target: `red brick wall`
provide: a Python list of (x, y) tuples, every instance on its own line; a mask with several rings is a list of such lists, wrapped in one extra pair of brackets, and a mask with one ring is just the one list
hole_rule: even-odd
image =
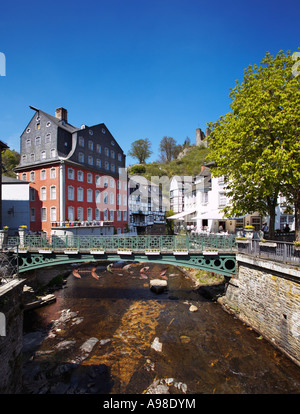
[[(65, 219), (68, 219), (68, 207), (74, 207), (74, 219), (76, 219), (78, 214), (78, 207), (83, 207), (83, 220), (87, 220), (87, 208), (92, 208), (92, 219), (95, 220), (96, 208), (100, 209), (100, 220), (104, 220), (104, 210), (108, 208), (109, 212), (108, 218), (110, 221), (110, 210), (114, 210), (114, 220), (113, 225), (117, 231), (118, 227), (123, 232), (128, 223), (128, 199), (127, 180), (124, 185), (124, 179), (120, 181), (120, 189), (117, 189), (117, 183), (118, 179), (108, 175), (102, 174), (65, 164)], [(51, 207), (56, 207), (56, 221), (61, 221), (59, 214), (59, 199), (60, 195), (59, 182), (59, 165), (51, 165), (46, 167), (37, 167), (29, 171), (19, 172), (19, 179), (23, 179), (23, 173), (26, 173), (26, 180), (30, 182), (30, 188), (34, 189), (34, 200), (30, 200), (30, 209), (35, 208), (35, 220), (30, 222), (30, 230), (35, 231), (44, 231), (50, 234), (51, 230), (51, 220), (50, 213)], [(50, 200), (50, 190), (51, 186), (56, 186), (56, 200)], [(68, 186), (74, 187), (74, 200), (69, 200)], [(77, 191), (80, 186), (83, 190), (83, 201), (78, 201), (77, 195)], [(87, 190), (92, 189), (92, 202), (87, 202)], [(41, 214), (42, 208), (46, 208), (46, 221), (41, 221)], [(95, 191), (100, 190), (100, 203), (96, 203)], [(42, 200), (42, 187), (46, 187), (46, 200)], [(78, 171), (83, 171), (83, 181), (78, 181)], [(74, 179), (69, 178), (68, 169), (74, 170)], [(87, 183), (87, 175), (89, 172), (92, 176), (92, 183)], [(104, 192), (108, 192), (108, 203), (104, 204)], [(51, 178), (50, 172), (51, 168), (55, 168), (55, 178)], [(41, 171), (46, 170), (46, 179), (41, 179)], [(121, 220), (117, 221), (117, 210), (121, 210)], [(108, 177), (108, 187), (104, 187), (104, 177)], [(100, 185), (96, 185), (96, 175), (100, 176)], [(117, 196), (120, 195), (120, 205), (117, 205)], [(34, 181), (31, 181), (31, 172), (34, 172)], [(124, 220), (123, 211), (127, 211), (126, 220)], [(113, 194), (113, 204), (111, 201), (110, 194)], [(124, 197), (126, 197), (126, 201), (124, 206)], [(112, 179), (113, 187), (110, 184)]]

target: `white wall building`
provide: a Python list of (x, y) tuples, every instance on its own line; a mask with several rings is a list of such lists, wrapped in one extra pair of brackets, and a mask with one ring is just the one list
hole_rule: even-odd
[(2, 176), (2, 221), (3, 227), (6, 226), (9, 228), (9, 235), (18, 235), (18, 227), (21, 225), (26, 225), (28, 229), (30, 224), (29, 215), (29, 182), (24, 181), (9, 177)]

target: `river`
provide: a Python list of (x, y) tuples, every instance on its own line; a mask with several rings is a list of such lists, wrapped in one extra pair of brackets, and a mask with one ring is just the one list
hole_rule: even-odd
[[(300, 393), (300, 368), (248, 326), (233, 316), (225, 312), (219, 304), (202, 296), (192, 280), (177, 267), (154, 264), (134, 264), (124, 267), (125, 263), (118, 263), (107, 269), (107, 264), (100, 262), (96, 264), (82, 265), (78, 270), (80, 277), (71, 273), (64, 288), (55, 292), (56, 303), (25, 313), (23, 394), (146, 394), (156, 393), (169, 394), (281, 394)], [(159, 278), (168, 282), (168, 290), (158, 294), (149, 289), (149, 280)]]

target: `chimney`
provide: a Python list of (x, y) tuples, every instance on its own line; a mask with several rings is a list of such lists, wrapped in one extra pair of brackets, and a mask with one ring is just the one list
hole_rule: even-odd
[(55, 111), (55, 115), (59, 120), (64, 121), (67, 123), (67, 111), (66, 109), (61, 107), (62, 108), (57, 108)]

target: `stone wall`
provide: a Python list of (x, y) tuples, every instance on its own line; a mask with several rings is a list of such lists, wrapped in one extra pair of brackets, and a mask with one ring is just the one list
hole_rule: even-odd
[(272, 261), (239, 254), (237, 257), (238, 268), (237, 277), (230, 280), (226, 291), (226, 295), (223, 299), (223, 303), (233, 311), (242, 320), (259, 332), (275, 346), (280, 349), (300, 366), (300, 268), (279, 263), (272, 262)]
[(0, 394), (14, 394), (21, 391), (22, 381), (22, 353), (23, 331), (22, 289), (23, 289), (24, 280), (14, 279), (13, 280), (0, 287), (0, 311), (5, 323), (5, 329), (1, 331), (0, 342)]

